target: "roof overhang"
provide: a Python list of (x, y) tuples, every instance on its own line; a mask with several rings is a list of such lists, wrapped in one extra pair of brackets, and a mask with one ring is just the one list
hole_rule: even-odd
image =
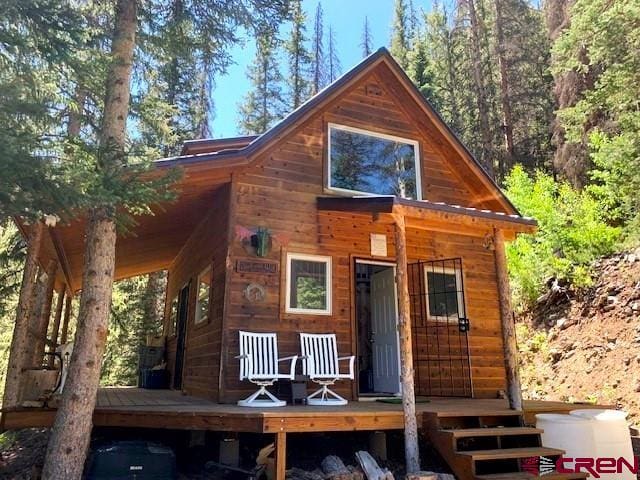
[(318, 211), (334, 211), (367, 214), (371, 214), (376, 222), (393, 223), (393, 215), (402, 215), (408, 228), (412, 228), (473, 236), (483, 237), (497, 229), (502, 230), (507, 239), (513, 239), (517, 233), (534, 233), (537, 229), (537, 222), (533, 219), (517, 215), (433, 202), (403, 199), (391, 196), (364, 196), (360, 197), (317, 197)]

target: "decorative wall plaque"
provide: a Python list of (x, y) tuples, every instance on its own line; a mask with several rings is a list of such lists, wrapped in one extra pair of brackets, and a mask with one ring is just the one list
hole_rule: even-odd
[(279, 263), (275, 261), (244, 260), (237, 260), (236, 267), (236, 271), (240, 273), (247, 273), (270, 274), (277, 274), (279, 269)]
[(372, 256), (376, 256), (387, 257), (387, 238), (385, 234), (376, 234), (372, 233), (370, 236), (370, 251)]
[(265, 287), (259, 284), (255, 283), (251, 283), (246, 286), (243, 292), (244, 296), (249, 302), (253, 303), (265, 301), (264, 300), (266, 296), (266, 292)]

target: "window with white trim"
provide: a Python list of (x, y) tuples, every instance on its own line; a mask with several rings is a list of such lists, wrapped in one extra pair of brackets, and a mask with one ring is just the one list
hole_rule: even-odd
[(291, 313), (331, 315), (331, 257), (325, 256), (289, 253), (287, 257), (286, 280), (286, 312)]
[(197, 297), (195, 313), (195, 323), (198, 324), (204, 322), (208, 319), (209, 315), (212, 269), (209, 265), (198, 277), (198, 282)]
[(371, 195), (391, 195), (409, 199), (421, 199), (419, 148), (417, 141), (408, 139), (330, 123), (328, 127), (328, 189), (349, 193)]
[(427, 293), (427, 307), (428, 317), (433, 320), (446, 321), (458, 321), (458, 319), (466, 317), (465, 312), (461, 273), (459, 270), (451, 268), (439, 268), (433, 269), (425, 266), (425, 282)]

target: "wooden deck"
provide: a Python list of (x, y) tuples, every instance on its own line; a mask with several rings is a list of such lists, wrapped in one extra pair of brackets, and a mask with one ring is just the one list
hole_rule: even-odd
[[(403, 429), (403, 416), (401, 406), (372, 401), (350, 402), (347, 406), (333, 407), (289, 406), (278, 408), (249, 408), (226, 404), (220, 404), (168, 390), (146, 390), (134, 388), (100, 388), (94, 416), (94, 425), (99, 426), (225, 431), (266, 433), (375, 430)], [(441, 416), (504, 414), (509, 413), (506, 400), (496, 399), (438, 398), (425, 399), (416, 405), (419, 427), (423, 424), (423, 417), (429, 414)], [(0, 423), (2, 430), (51, 426), (55, 416), (55, 409), (23, 408), (18, 410), (3, 411)], [(592, 405), (545, 401), (525, 401), (524, 412), (526, 423), (535, 423), (535, 414), (543, 412), (565, 413), (576, 408), (588, 408)]]

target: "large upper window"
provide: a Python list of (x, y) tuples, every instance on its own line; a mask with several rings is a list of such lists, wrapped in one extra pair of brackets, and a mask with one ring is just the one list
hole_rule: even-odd
[(331, 314), (331, 257), (301, 254), (291, 254), (287, 255), (286, 290), (286, 311), (292, 313), (325, 314)]
[(418, 142), (402, 138), (370, 132), (352, 127), (329, 124), (328, 188), (363, 194), (384, 195), (392, 195), (409, 199), (421, 199), (419, 165)]

